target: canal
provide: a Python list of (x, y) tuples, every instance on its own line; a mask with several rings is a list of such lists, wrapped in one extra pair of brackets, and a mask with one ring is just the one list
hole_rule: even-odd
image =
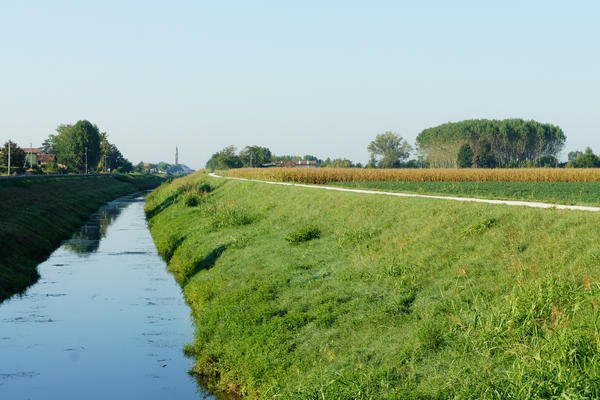
[(146, 224), (143, 197), (131, 196), (108, 203), (91, 218), (85, 226), (38, 267), (41, 278), (21, 296), (14, 296), (0, 305), (0, 399), (214, 399), (187, 373), (194, 361), (183, 356), (183, 345), (193, 340), (193, 324), (180, 287), (166, 269), (166, 265), (157, 252)]

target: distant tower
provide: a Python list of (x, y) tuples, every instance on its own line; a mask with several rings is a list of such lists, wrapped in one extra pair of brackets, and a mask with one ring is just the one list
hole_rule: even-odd
[(175, 158), (175, 165), (177, 166), (179, 164), (178, 159), (178, 147), (176, 147)]

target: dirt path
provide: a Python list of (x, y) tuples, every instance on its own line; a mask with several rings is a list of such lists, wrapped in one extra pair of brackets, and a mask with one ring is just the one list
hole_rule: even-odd
[(426, 195), (406, 193), (377, 191), (369, 190), (355, 189), (318, 185), (314, 185), (269, 181), (232, 177), (225, 177), (217, 175), (213, 173), (209, 173), (209, 175), (216, 178), (245, 181), (288, 186), (292, 186), (316, 189), (358, 193), (369, 194), (383, 195), (401, 197), (410, 197), (434, 199), (449, 200), (453, 201), (470, 202), (516, 206), (520, 206), (536, 208), (544, 208), (548, 209), (552, 208), (562, 210), (569, 210), (599, 212), (600, 207), (565, 205), (536, 202), (484, 199), (478, 198), (458, 197), (431, 195)]

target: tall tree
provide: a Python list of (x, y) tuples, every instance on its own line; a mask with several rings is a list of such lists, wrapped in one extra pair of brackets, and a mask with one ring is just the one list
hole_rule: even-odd
[(100, 145), (101, 153), (97, 168), (99, 170), (129, 172), (133, 167), (129, 161), (125, 158), (117, 147), (117, 146), (109, 142), (107, 133), (103, 131), (100, 135)]
[(239, 157), (244, 167), (251, 167), (249, 166), (257, 167), (263, 164), (270, 163), (272, 158), (272, 153), (268, 148), (254, 145), (256, 146), (247, 146), (240, 152)]
[(404, 160), (408, 159), (412, 150), (411, 146), (401, 137), (389, 131), (382, 134), (377, 135), (375, 139), (368, 146), (368, 150), (372, 159), (376, 160), (377, 167), (382, 168), (398, 168)]
[(86, 170), (86, 151), (87, 153), (87, 163), (88, 171), (93, 170), (98, 164), (101, 154), (101, 137), (97, 126), (92, 124), (86, 120), (82, 120), (73, 125), (60, 125), (57, 129), (58, 134), (56, 138), (55, 148), (58, 161), (72, 170), (82, 172)]
[(469, 144), (465, 142), (461, 147), (458, 153), (457, 158), (458, 168), (468, 168), (472, 167), (474, 154)]
[(41, 148), (41, 152), (45, 154), (56, 154), (56, 149), (55, 149), (57, 141), (57, 135), (52, 134), (51, 133), (47, 139), (43, 141)]
[[(14, 142), (10, 141), (10, 157), (11, 169), (12, 171), (23, 168), (25, 161), (26, 153)], [(4, 166), (8, 166), (9, 148), (9, 142), (7, 141), (4, 145), (2, 149), (2, 163)]]
[(242, 162), (239, 157), (236, 153), (236, 148), (233, 146), (229, 146), (218, 152), (213, 154), (207, 163), (206, 166), (207, 169), (216, 170), (228, 169), (235, 168), (239, 168), (243, 166)]

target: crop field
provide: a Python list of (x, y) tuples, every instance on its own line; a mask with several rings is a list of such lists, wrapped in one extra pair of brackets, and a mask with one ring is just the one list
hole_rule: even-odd
[(376, 181), (437, 182), (600, 182), (600, 169), (564, 169), (552, 168), (510, 169), (369, 169), (347, 168), (272, 168), (256, 169), (245, 168), (226, 171), (220, 171), (230, 176), (255, 179), (316, 184), (322, 184), (336, 182)]
[(538, 399), (542, 398), (591, 399), (600, 397), (600, 217), (594, 213), (449, 202), (419, 198), (398, 198), (355, 193), (310, 190), (305, 188), (220, 179), (195, 174), (163, 185), (149, 196), (146, 209), (154, 241), (182, 286), (196, 323), (195, 341), (185, 348), (196, 360), (194, 371), (212, 381), (215, 387), (249, 398), (306, 399)]

